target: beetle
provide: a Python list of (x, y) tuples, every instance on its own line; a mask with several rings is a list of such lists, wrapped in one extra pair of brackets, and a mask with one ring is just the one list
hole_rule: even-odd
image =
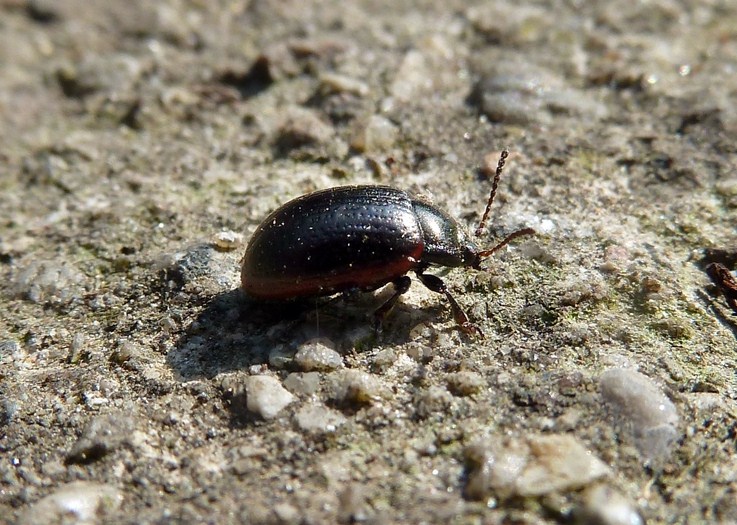
[[(382, 320), (412, 284), (407, 272), (413, 272), (428, 289), (445, 296), (450, 304), (455, 321), (466, 334), (483, 335), (480, 329), (472, 323), (440, 277), (425, 272), (432, 267), (467, 267), (479, 269), (482, 261), (519, 236), (534, 234), (534, 229), (526, 228), (513, 232), (490, 249), (481, 249), (454, 218), (436, 206), (414, 198), (404, 191), (388, 186), (367, 185), (337, 187), (314, 192), (289, 201), (269, 215), (257, 228), (250, 240), (242, 260), (241, 279), (243, 292), (254, 298), (265, 300), (287, 300), (356, 291), (369, 292), (392, 282), (395, 290), (393, 295), (374, 312), (376, 327), (380, 331)], [(504, 149), (499, 159), (486, 208), (476, 232), (477, 237), (484, 229), (509, 152)]]

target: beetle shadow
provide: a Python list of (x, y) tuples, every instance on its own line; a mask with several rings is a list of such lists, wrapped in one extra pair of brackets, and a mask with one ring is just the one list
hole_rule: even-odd
[[(377, 334), (373, 327), (371, 314), (378, 300), (370, 294), (362, 294), (370, 297), (338, 297), (273, 303), (254, 300), (238, 289), (216, 294), (179, 337), (167, 355), (167, 362), (182, 381), (214, 377), (221, 373), (247, 369), (255, 365), (291, 366), (289, 361), (300, 345), (308, 340), (320, 338), (329, 340), (339, 353), (363, 352), (378, 347), (401, 344), (410, 340), (410, 325), (406, 317), (418, 318), (432, 317), (432, 311), (417, 312), (415, 308), (406, 304), (398, 305), (390, 315), (381, 334)], [(273, 360), (281, 358), (284, 365), (276, 365)]]

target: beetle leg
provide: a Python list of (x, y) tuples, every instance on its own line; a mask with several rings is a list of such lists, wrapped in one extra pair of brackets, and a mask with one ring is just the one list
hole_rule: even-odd
[(456, 322), (464, 332), (470, 335), (475, 335), (483, 337), (483, 333), (477, 326), (470, 322), (469, 318), (462, 308), (448, 290), (446, 284), (437, 276), (429, 274), (424, 274), (421, 270), (416, 272), (419, 279), (427, 288), (434, 292), (444, 294), (450, 303), (453, 315)]
[(382, 305), (374, 312), (375, 331), (379, 334), (382, 330), (383, 320), (396, 303), (400, 296), (408, 291), (411, 285), (411, 279), (405, 275), (394, 280), (392, 283), (395, 289), (394, 294)]

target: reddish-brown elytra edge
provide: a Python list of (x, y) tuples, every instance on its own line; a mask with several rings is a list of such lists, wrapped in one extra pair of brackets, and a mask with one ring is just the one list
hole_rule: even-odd
[[(285, 300), (356, 291), (372, 291), (392, 282), (396, 292), (373, 313), (378, 331), (382, 321), (411, 283), (408, 272), (414, 272), (421, 282), (432, 291), (445, 295), (450, 304), (455, 321), (465, 333), (483, 336), (481, 330), (471, 322), (442, 279), (425, 271), (432, 267), (467, 267), (479, 269), (482, 261), (518, 237), (534, 234), (534, 229), (526, 228), (513, 232), (493, 247), (482, 250), (454, 218), (436, 206), (414, 198), (404, 191), (387, 186), (338, 186), (304, 195), (286, 203), (268, 216), (254, 232), (242, 260), (242, 289), (251, 297), (266, 300)], [(476, 232), (477, 236), (483, 233), (509, 151), (503, 150), (499, 159), (486, 208)]]

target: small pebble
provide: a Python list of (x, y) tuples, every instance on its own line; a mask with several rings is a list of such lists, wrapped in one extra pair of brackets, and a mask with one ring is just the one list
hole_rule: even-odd
[(258, 415), (264, 419), (272, 419), (277, 416), (279, 412), (295, 400), (294, 395), (284, 388), (277, 378), (265, 375), (255, 375), (247, 378), (246, 383), (247, 406), (248, 410)]
[(13, 420), (17, 414), (20, 408), (20, 405), (17, 401), (6, 398), (0, 401), (0, 426), (5, 426), (10, 424)]
[(413, 99), (418, 93), (427, 88), (428, 80), (431, 76), (427, 63), (421, 52), (414, 50), (410, 50), (404, 57), (396, 73), (396, 77), (390, 88), (390, 92), (393, 98), (402, 101), (408, 101)]
[(277, 523), (285, 525), (298, 525), (301, 520), (301, 514), (298, 508), (286, 502), (282, 502), (274, 505), (273, 507), (273, 511), (278, 520)]
[(295, 364), (302, 370), (307, 372), (312, 371), (327, 371), (344, 367), (343, 359), (341, 355), (331, 347), (331, 343), (321, 339), (312, 339), (302, 344), (294, 357)]
[(564, 492), (584, 487), (593, 481), (610, 474), (609, 468), (572, 436), (567, 434), (546, 434), (506, 441), (484, 441), (467, 447), (465, 454), (471, 470), (466, 487), (466, 493), (469, 498), (483, 500), (491, 497), (506, 498), (516, 496), (540, 496), (555, 492)]
[(276, 345), (269, 353), (269, 365), (278, 369), (282, 369), (290, 365), (295, 357), (294, 352), (292, 349), (285, 345)]
[(36, 525), (44, 523), (73, 523), (77, 525), (90, 525), (107, 522), (121, 505), (123, 497), (119, 490), (109, 485), (85, 481), (76, 481), (62, 486), (52, 493), (33, 504), (19, 519), (19, 525)]
[(555, 423), (556, 428), (561, 431), (572, 431), (576, 429), (580, 422), (582, 415), (580, 410), (576, 408), (567, 408), (557, 419)]
[(630, 431), (634, 438), (636, 446), (647, 462), (663, 458), (669, 454), (679, 434), (677, 430), (679, 419), (676, 407), (653, 381), (634, 370), (623, 368), (611, 368), (600, 376), (599, 382), (602, 396), (605, 403), (617, 419), (619, 424)]
[(82, 98), (96, 92), (111, 93), (123, 93), (129, 90), (145, 72), (147, 66), (138, 58), (132, 55), (124, 54), (111, 54), (99, 55), (90, 53), (87, 58), (78, 63), (67, 63), (58, 68), (56, 72), (56, 78), (65, 96), (72, 98)]
[(26, 264), (19, 264), (17, 272), (11, 277), (10, 290), (16, 295), (35, 303), (51, 302), (64, 304), (81, 297), (84, 291), (85, 276), (72, 266), (64, 262), (54, 261), (44, 261), (34, 260)]
[(348, 93), (360, 96), (365, 96), (369, 94), (369, 87), (363, 82), (357, 79), (334, 73), (325, 73), (319, 76), (319, 80), (322, 88), (327, 91), (332, 91), (342, 93)]
[(580, 518), (581, 523), (593, 523), (599, 525), (644, 525), (644, 520), (632, 502), (620, 493), (607, 485), (597, 485), (586, 490), (584, 497), (584, 503), (583, 514)]
[[(566, 116), (573, 116), (594, 119), (602, 118), (606, 113), (605, 107), (583, 91), (566, 86), (562, 78), (545, 68), (535, 66), (526, 62), (513, 59), (504, 59), (494, 63), (488, 71), (484, 72), (472, 96), (472, 100), (480, 106), (481, 111), (493, 121), (521, 125), (527, 125), (535, 123), (547, 124)], [(527, 64), (520, 68), (521, 63)]]
[(372, 153), (384, 151), (390, 149), (396, 141), (398, 134), (397, 127), (389, 120), (379, 115), (372, 115), (368, 120), (358, 131), (351, 142), (351, 146), (358, 151)]
[(229, 230), (224, 230), (217, 233), (213, 236), (213, 243), (216, 248), (222, 251), (230, 251), (239, 247), (243, 241), (243, 235)]
[(543, 38), (549, 33), (551, 25), (555, 23), (554, 18), (549, 16), (548, 11), (541, 7), (523, 5), (516, 3), (481, 2), (468, 8), (466, 16), (476, 31), (483, 35), (487, 41), (501, 42), (505, 45), (515, 44), (514, 47)]
[(165, 276), (172, 282), (185, 286), (193, 284), (204, 285), (215, 289), (230, 288), (233, 282), (237, 282), (237, 269), (229, 259), (218, 254), (213, 245), (206, 243), (186, 247), (183, 251), (162, 257), (160, 264)]
[(346, 419), (341, 413), (319, 404), (309, 404), (300, 408), (295, 416), (297, 424), (301, 430), (311, 433), (318, 434), (335, 432), (337, 428), (345, 423)]
[(418, 417), (422, 418), (426, 418), (436, 414), (443, 414), (453, 402), (453, 396), (445, 389), (438, 386), (431, 386), (419, 395), (413, 404)]
[(30, 18), (37, 22), (46, 24), (59, 21), (61, 18), (58, 8), (54, 1), (48, 0), (29, 0), (26, 5), (26, 11)]
[(333, 399), (340, 403), (346, 403), (369, 404), (383, 397), (384, 393), (384, 387), (378, 378), (370, 374), (359, 370), (350, 369), (332, 373), (330, 377), (334, 384), (334, 390)]
[(309, 396), (317, 392), (320, 386), (321, 374), (318, 372), (310, 372), (308, 373), (292, 373), (288, 375), (283, 384), (289, 391), (297, 395)]
[(338, 515), (341, 523), (360, 523), (367, 522), (369, 517), (367, 510), (366, 495), (366, 488), (358, 483), (350, 483), (343, 489), (339, 495), (339, 501), (340, 503)]
[(76, 364), (80, 362), (83, 356), (83, 351), (85, 348), (85, 334), (81, 333), (76, 333), (70, 345), (68, 357), (68, 364)]
[(299, 107), (291, 107), (286, 110), (278, 129), (275, 140), (275, 144), (278, 150), (284, 153), (297, 148), (310, 145), (327, 144), (334, 135), (334, 128), (328, 123), (323, 121), (315, 111)]
[(705, 393), (692, 393), (688, 395), (689, 403), (695, 410), (702, 412), (706, 414), (718, 411), (723, 412), (728, 412), (729, 410), (728, 403), (721, 394), (704, 392)]
[(126, 340), (121, 342), (117, 348), (112, 353), (110, 357), (112, 362), (121, 365), (141, 355), (143, 350), (135, 343)]
[(135, 427), (134, 418), (118, 412), (108, 414), (99, 415), (90, 420), (77, 441), (67, 455), (66, 462), (71, 463), (87, 464), (96, 461), (120, 447), (127, 442)]
[(454, 44), (438, 32), (417, 42), (417, 48), (409, 49), (396, 69), (395, 77), (389, 88), (389, 97), (383, 100), (380, 106), (381, 111), (389, 111), (406, 103), (427, 98), (438, 103), (449, 92), (460, 86)]
[(6, 362), (16, 357), (20, 357), (21, 349), (21, 345), (16, 341), (8, 339), (0, 341), (0, 359)]
[(486, 385), (485, 379), (478, 373), (470, 371), (463, 371), (451, 374), (447, 378), (447, 382), (449, 390), (456, 395), (465, 396), (471, 395), (476, 393), (483, 389)]
[(385, 370), (389, 368), (396, 362), (397, 358), (396, 352), (391, 349), (385, 349), (380, 351), (373, 357), (372, 364), (376, 369), (381, 370)]
[(606, 248), (604, 252), (604, 260), (599, 267), (599, 270), (606, 273), (616, 273), (622, 271), (631, 261), (633, 257), (625, 247), (618, 245), (611, 245)]
[[(434, 357), (435, 353), (434, 349), (430, 346), (420, 342), (409, 345), (406, 351), (408, 357), (418, 362), (428, 362)], [(422, 323), (417, 325), (412, 329), (410, 331), (410, 337), (426, 340), (432, 335), (434, 335), (431, 328), (426, 324)]]

